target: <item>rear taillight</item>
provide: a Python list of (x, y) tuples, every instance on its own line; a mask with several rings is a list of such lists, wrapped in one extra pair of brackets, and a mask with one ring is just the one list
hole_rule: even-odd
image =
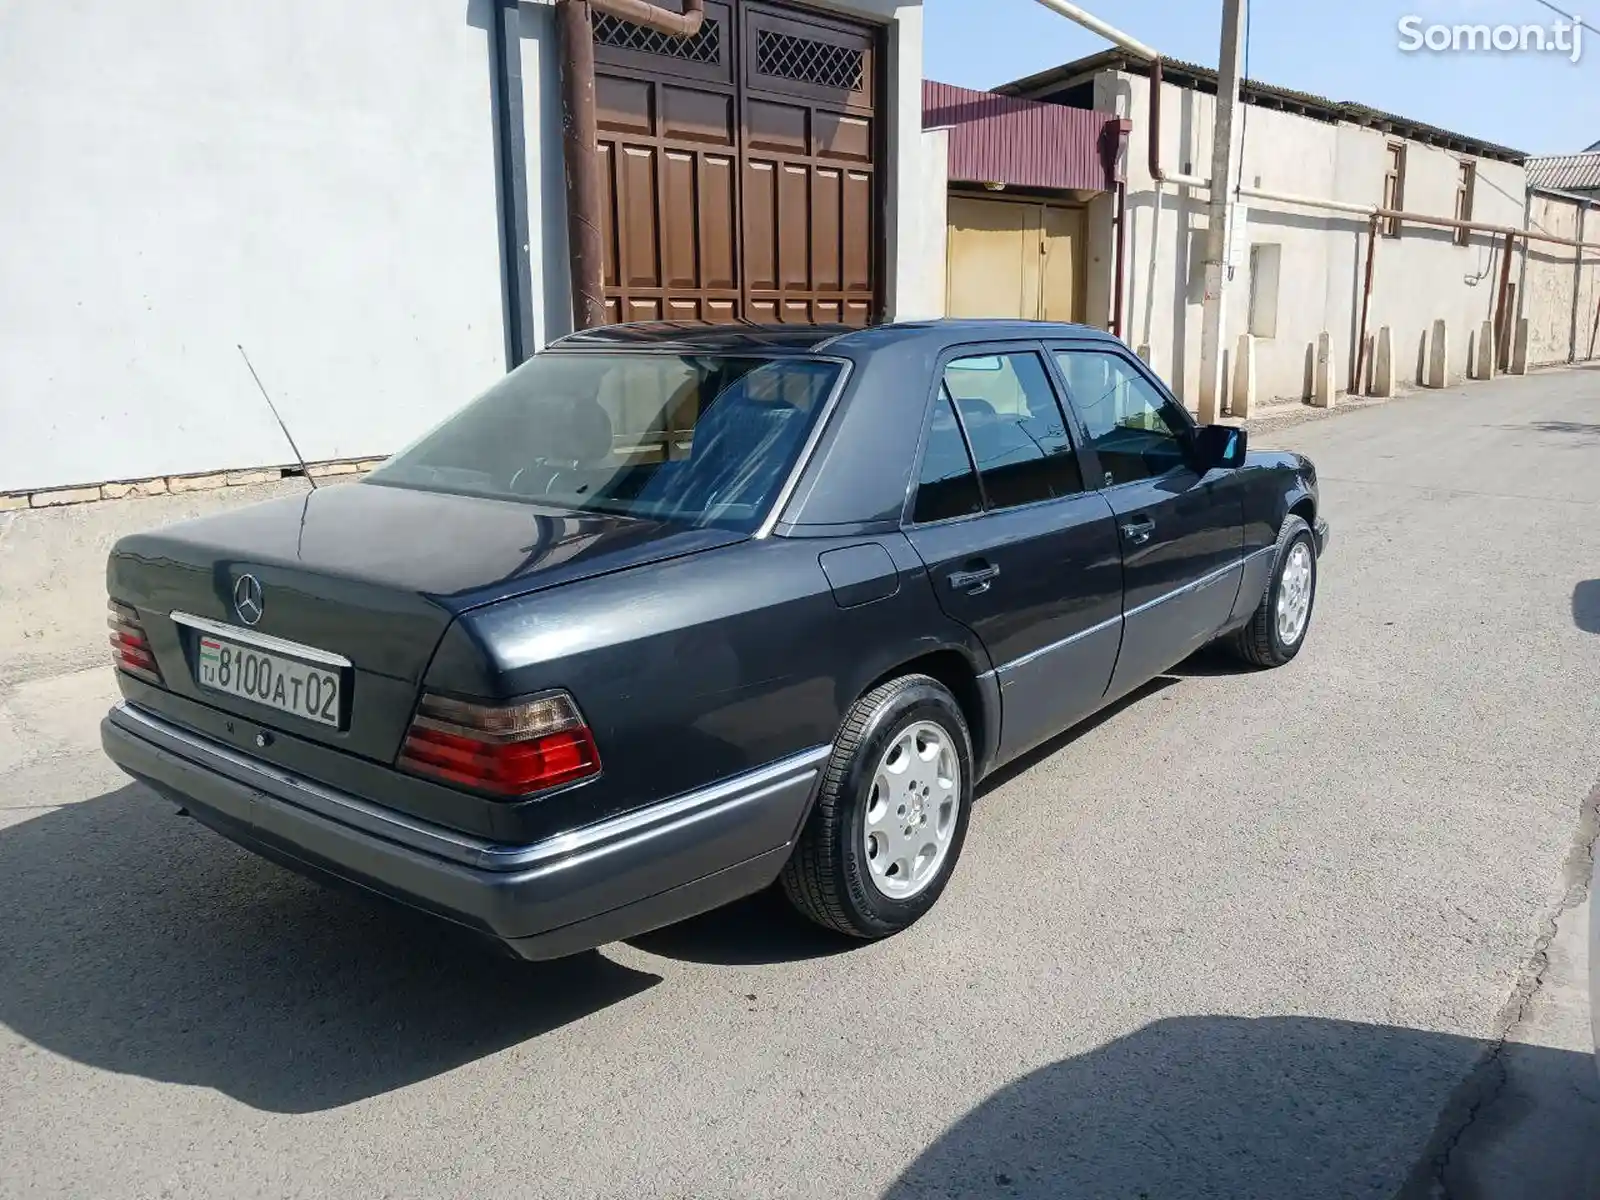
[(136, 611), (130, 607), (111, 600), (108, 605), (108, 622), (114, 664), (118, 669), (144, 681), (159, 685), (163, 682), (161, 674)]
[(564, 692), (553, 692), (532, 700), (504, 706), (482, 705), (425, 694), (409, 729), (397, 764), (403, 769), (477, 790), (513, 797), (524, 796), (598, 775), (602, 769), (594, 739), (573, 699)]

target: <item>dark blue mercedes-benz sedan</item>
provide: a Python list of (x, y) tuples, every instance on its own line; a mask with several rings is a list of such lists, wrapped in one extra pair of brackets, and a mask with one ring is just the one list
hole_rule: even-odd
[(903, 930), (936, 903), (963, 851), (976, 782), (1214, 641), (1262, 668), (1288, 663), (1306, 640), (1327, 533), (1312, 463), (1293, 453), (1247, 453), (1243, 430), (1196, 423), (1123, 343), (1086, 327), (1012, 322), (931, 322), (875, 328), (626, 325), (584, 332), (553, 344), (366, 479), (122, 539), (108, 560), (111, 642), (123, 698), (102, 724), (105, 750), (121, 767), (224, 836), (301, 872), (353, 883), (485, 933), (528, 959), (565, 955), (670, 923), (774, 884), (807, 916), (844, 934), (873, 939)]

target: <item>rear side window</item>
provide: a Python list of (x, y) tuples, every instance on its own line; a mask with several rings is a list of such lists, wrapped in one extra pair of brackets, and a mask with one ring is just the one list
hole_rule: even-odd
[(970, 515), (982, 510), (981, 494), (967, 446), (948, 394), (942, 389), (935, 403), (930, 432), (923, 453), (913, 513), (914, 523), (923, 524)]
[(1002, 509), (1077, 494), (1085, 490), (1080, 468), (1060, 407), (1040, 356), (1028, 352), (959, 358), (947, 364), (943, 387), (959, 409), (990, 509)]

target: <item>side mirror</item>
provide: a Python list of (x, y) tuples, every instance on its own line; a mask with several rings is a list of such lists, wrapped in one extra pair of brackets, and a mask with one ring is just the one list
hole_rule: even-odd
[(1213, 469), (1236, 469), (1244, 465), (1247, 449), (1248, 434), (1245, 429), (1223, 425), (1207, 425), (1197, 430), (1193, 445), (1197, 468), (1202, 474)]

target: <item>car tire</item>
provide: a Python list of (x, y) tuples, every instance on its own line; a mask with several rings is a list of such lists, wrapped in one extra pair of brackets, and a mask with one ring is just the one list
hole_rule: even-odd
[[(1304, 519), (1291, 513), (1281, 527), (1267, 589), (1249, 622), (1222, 642), (1223, 647), (1243, 661), (1257, 667), (1270, 668), (1286, 665), (1301, 651), (1311, 625), (1318, 579), (1318, 559), (1312, 530)], [(1285, 607), (1293, 619), (1285, 619)]]
[(945, 888), (964, 844), (973, 798), (974, 776), (970, 733), (958, 702), (940, 682), (925, 675), (906, 675), (879, 686), (857, 701), (847, 714), (806, 824), (780, 879), (789, 902), (809, 919), (831, 930), (862, 939), (881, 939), (904, 930), (930, 911)]

